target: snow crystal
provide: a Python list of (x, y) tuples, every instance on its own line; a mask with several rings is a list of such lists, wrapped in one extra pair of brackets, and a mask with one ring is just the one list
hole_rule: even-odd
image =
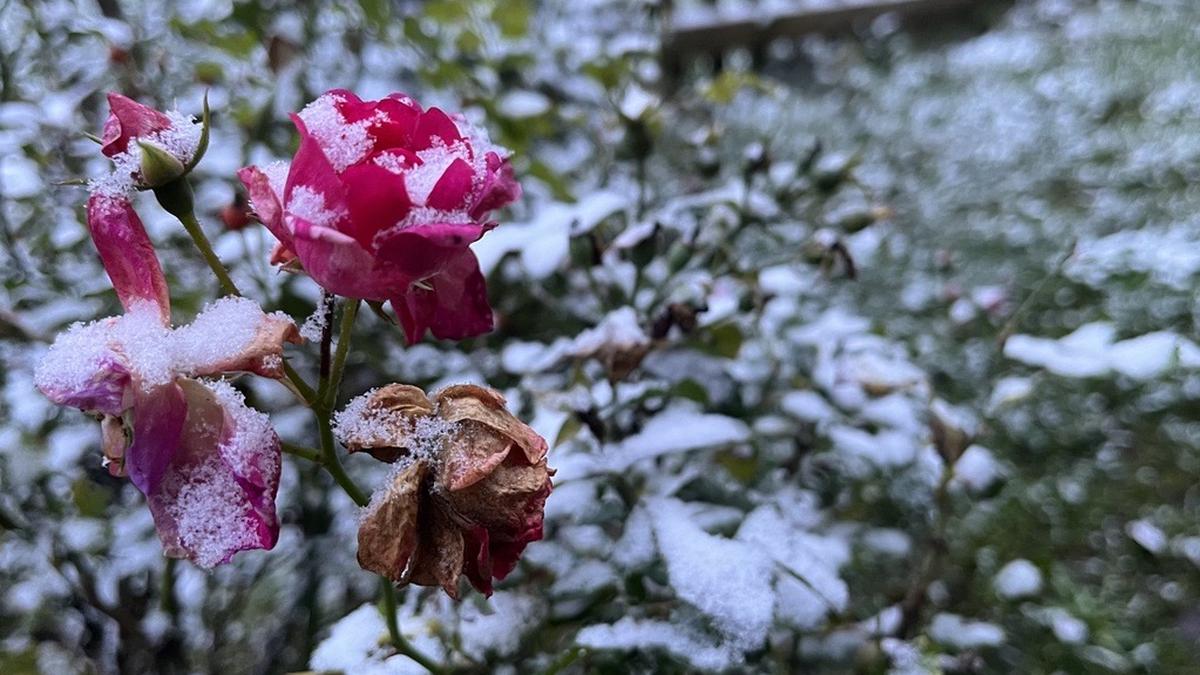
[(761, 646), (772, 623), (775, 600), (771, 585), (772, 565), (770, 559), (755, 547), (745, 543), (709, 534), (693, 523), (684, 504), (674, 499), (660, 498), (648, 504), (660, 550), (665, 560), (671, 585), (681, 598), (711, 618), (716, 628), (729, 639), (733, 647), (742, 650), (754, 649)]
[(629, 572), (650, 564), (653, 560), (656, 552), (653, 529), (653, 523), (645, 505), (638, 504), (625, 520), (623, 533), (614, 547), (612, 556), (613, 561)]
[(89, 190), (94, 194), (118, 198), (127, 196), (136, 186), (140, 178), (142, 149), (139, 142), (149, 143), (159, 147), (186, 165), (190, 162), (198, 148), (203, 125), (178, 111), (170, 111), (166, 113), (171, 125), (164, 129), (144, 137), (131, 138), (125, 150), (112, 157), (113, 167), (110, 173), (89, 181)]
[(324, 195), (308, 186), (304, 185), (295, 185), (288, 197), (287, 208), (289, 215), (302, 219), (315, 226), (322, 227), (332, 227), (342, 216), (341, 212), (332, 210), (326, 207)]
[(661, 649), (676, 657), (684, 660), (696, 668), (711, 671), (723, 671), (733, 664), (733, 655), (725, 648), (707, 643), (702, 636), (696, 635), (681, 626), (663, 621), (641, 620), (626, 616), (613, 624), (599, 624), (588, 626), (579, 631), (575, 639), (580, 646), (598, 650)]
[(291, 319), (280, 311), (267, 315), (257, 303), (247, 298), (231, 296), (222, 298), (206, 305), (191, 324), (174, 329), (170, 335), (170, 345), (175, 369), (182, 372), (194, 372), (229, 359), (248, 350), (253, 346), (260, 329), (266, 321), (271, 320), (291, 323)]
[(635, 309), (627, 306), (610, 312), (596, 327), (581, 332), (575, 339), (572, 345), (572, 350), (575, 355), (582, 357), (590, 356), (603, 349), (622, 350), (630, 350), (649, 345), (650, 340), (641, 327)]
[(539, 92), (527, 90), (513, 90), (502, 96), (497, 105), (500, 114), (507, 117), (520, 119), (536, 117), (545, 113), (551, 108), (551, 102), (547, 97)]
[(785, 519), (779, 509), (773, 505), (766, 505), (756, 509), (745, 517), (737, 533), (737, 539), (754, 545), (771, 557), (779, 568), (777, 590), (788, 602), (780, 601), (776, 606), (782, 618), (798, 628), (809, 629), (817, 627), (829, 612), (839, 613), (845, 609), (849, 601), (848, 585), (838, 575), (838, 568), (849, 560), (850, 553), (848, 544), (842, 540), (802, 531)]
[(1104, 376), (1114, 371), (1128, 377), (1143, 380), (1160, 376), (1176, 365), (1188, 368), (1200, 367), (1200, 346), (1174, 332), (1160, 331), (1117, 342), (1115, 338), (1116, 329), (1111, 323), (1097, 322), (1084, 325), (1072, 333), (1058, 340), (1015, 334), (1006, 343), (1004, 353), (1010, 358), (1030, 365), (1039, 366), (1064, 377), (1082, 378)]
[(463, 604), (460, 616), (461, 623), (458, 632), (462, 639), (462, 647), (467, 654), (483, 661), (488, 654), (506, 657), (516, 653), (520, 647), (523, 634), (540, 622), (544, 611), (532, 597), (514, 592), (496, 591), (485, 605)]
[(1034, 383), (1029, 377), (1003, 377), (996, 382), (988, 402), (988, 411), (994, 411), (1002, 407), (1020, 401), (1034, 392)]
[(373, 119), (365, 119), (349, 124), (336, 106), (345, 99), (337, 94), (326, 93), (307, 105), (299, 114), (309, 132), (316, 140), (335, 171), (340, 173), (350, 166), (362, 160), (372, 148), (373, 142), (367, 130)]
[(825, 399), (815, 392), (806, 390), (789, 391), (780, 401), (780, 409), (803, 421), (813, 423), (822, 422), (833, 418), (836, 412)]
[(596, 592), (606, 587), (617, 585), (618, 578), (611, 565), (594, 559), (586, 559), (582, 562), (574, 565), (563, 575), (556, 579), (550, 590), (551, 594), (556, 596), (576, 594), (581, 595), (588, 595)]
[(162, 481), (156, 496), (162, 510), (175, 523), (181, 544), (192, 552), (195, 563), (204, 568), (211, 568), (223, 562), (230, 553), (259, 545), (259, 524), (251, 507), (247, 502), (243, 487), (222, 458), (222, 454), (208, 453), (186, 473), (177, 471), (167, 473)]
[(951, 484), (957, 487), (964, 487), (976, 493), (985, 491), (1005, 474), (1004, 468), (995, 458), (992, 452), (983, 446), (971, 445), (963, 453), (955, 463), (953, 470), (954, 474)]
[(330, 310), (335, 297), (331, 294), (323, 294), (313, 312), (306, 319), (299, 330), (301, 337), (310, 342), (319, 343), (323, 340), (324, 332), (328, 326)]
[(1156, 555), (1161, 553), (1166, 549), (1168, 541), (1166, 534), (1159, 528), (1148, 520), (1144, 519), (1129, 522), (1125, 527), (1126, 534), (1145, 550)]
[(1085, 622), (1077, 618), (1061, 607), (1047, 607), (1045, 608), (1033, 608), (1026, 611), (1029, 616), (1043, 625), (1048, 626), (1058, 640), (1066, 644), (1083, 644), (1088, 639), (1089, 629)]
[(341, 619), (332, 626), (329, 636), (318, 645), (311, 656), (309, 666), (316, 670), (379, 675), (404, 672), (399, 663), (392, 663), (396, 658), (408, 661), (407, 657), (394, 657), (385, 663), (385, 658), (392, 650), (386, 643), (388, 633), (384, 618), (373, 604), (366, 604)]
[[(351, 441), (366, 446), (383, 446), (409, 449), (408, 458), (438, 461), (444, 439), (456, 430), (457, 424), (443, 419), (435, 415), (424, 415), (411, 420), (409, 425), (398, 424), (397, 414), (368, 405), (378, 389), (372, 389), (350, 401), (342, 410), (335, 413), (333, 421), (333, 432), (344, 443)], [(409, 462), (397, 462), (392, 473), (407, 466)]]
[(1020, 598), (1035, 595), (1041, 591), (1043, 581), (1041, 571), (1030, 561), (1023, 559), (1017, 559), (1008, 563), (1000, 569), (993, 581), (993, 585), (998, 596), (1008, 599)]
[(848, 426), (838, 425), (830, 428), (828, 434), (836, 451), (851, 462), (851, 469), (861, 471), (870, 466), (883, 468), (901, 466), (912, 463), (916, 459), (918, 447), (912, 436), (908, 434), (890, 430), (885, 430), (875, 434)]
[(958, 649), (969, 649), (1000, 645), (1005, 641), (1005, 634), (1003, 629), (989, 622), (970, 620), (958, 615), (949, 613), (939, 613), (934, 616), (928, 629), (930, 637), (939, 643)]
[(624, 471), (637, 462), (645, 459), (702, 448), (728, 445), (748, 441), (751, 432), (744, 422), (724, 415), (699, 413), (683, 408), (676, 407), (662, 411), (648, 421), (640, 431), (609, 448), (605, 463), (608, 469), (615, 472)]
[(242, 477), (259, 476), (268, 481), (280, 473), (280, 457), (278, 452), (273, 450), (278, 440), (268, 415), (247, 406), (243, 395), (224, 380), (205, 383), (222, 407), (233, 432), (232, 436), (223, 439), (220, 445), (221, 456), (233, 471)]

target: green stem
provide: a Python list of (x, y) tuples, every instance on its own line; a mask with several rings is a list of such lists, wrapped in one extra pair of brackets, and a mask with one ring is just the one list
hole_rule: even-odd
[(177, 215), (177, 216), (207, 264), (216, 276), (224, 294), (240, 296), (241, 292), (216, 254), (192, 211)]
[(333, 359), (328, 387), (322, 402), (326, 410), (332, 410), (336, 404), (339, 391), (351, 342), (352, 332), (360, 301), (355, 299), (347, 299), (343, 308), (337, 346)]
[[(218, 280), (224, 294), (238, 296), (242, 295), (223, 264), (213, 249), (193, 211), (190, 210), (176, 215), (190, 236), (194, 244), (207, 264)], [(307, 384), (295, 369), (285, 359), (284, 364), (285, 375), (291, 386), (302, 399), (306, 405), (311, 405), (316, 397), (316, 393), (311, 386)]]
[(360, 506), (366, 506), (369, 502), (369, 498), (353, 481), (346, 472), (337, 454), (333, 437), (331, 424), (328, 414), (315, 411), (321, 439), (322, 463), (331, 476), (353, 501)]
[(380, 581), (383, 594), (383, 611), (393, 645), (398, 652), (412, 659), (431, 673), (438, 675), (443, 672), (442, 668), (410, 644), (399, 630), (397, 614), (397, 601), (394, 587), (388, 579), (380, 576)]
[(318, 464), (323, 464), (324, 460), (321, 450), (284, 441), (280, 443), (282, 451), (289, 454), (309, 460)]

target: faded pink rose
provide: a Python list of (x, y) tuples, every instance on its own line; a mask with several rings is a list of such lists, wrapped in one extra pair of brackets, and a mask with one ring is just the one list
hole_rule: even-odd
[(241, 395), (224, 381), (205, 381), (194, 378), (247, 371), (274, 378), (283, 377), (282, 343), (299, 340), (294, 322), (279, 313), (267, 315), (252, 300), (226, 297), (207, 307), (189, 326), (171, 329), (165, 280), (138, 216), (123, 201), (95, 195), (89, 203), (89, 225), (102, 259), (126, 311), (125, 315), (73, 326), (57, 338), (35, 371), (35, 385), (53, 401), (101, 416), (103, 452), (113, 475), (126, 475), (146, 497), (167, 555), (187, 558), (206, 568), (223, 563), (239, 550), (273, 548), (280, 529), (274, 503), (280, 472), (280, 444), (266, 416), (246, 406)]
[(437, 108), (425, 109), (404, 94), (393, 94), (379, 101), (363, 101), (348, 91), (336, 90), (324, 94), (292, 118), (302, 139), (292, 163), (242, 169), (239, 173), (258, 217), (280, 241), (272, 260), (285, 263), (295, 258), (320, 286), (341, 296), (376, 301), (390, 301), (404, 327), (409, 343), (417, 342), (428, 329), (439, 339), (460, 339), (490, 331), (493, 322), (485, 282), (469, 245), (497, 224), (487, 219), (489, 212), (517, 199), (521, 192), (507, 160), (507, 152), (490, 144), (484, 131)]
[(399, 464), (391, 479), (375, 494), (358, 527), (358, 560), (362, 567), (397, 582), (440, 586), (450, 597), (458, 599), (459, 576), (464, 575), (477, 590), (490, 596), (493, 579), (504, 579), (515, 567), (526, 545), (543, 537), (544, 505), (552, 487), (545, 440), (506, 410), (503, 396), (492, 390), (472, 385), (449, 386), (430, 397), (414, 385), (390, 384), (355, 400), (337, 417), (337, 434), (350, 451), (365, 451), (382, 460)]

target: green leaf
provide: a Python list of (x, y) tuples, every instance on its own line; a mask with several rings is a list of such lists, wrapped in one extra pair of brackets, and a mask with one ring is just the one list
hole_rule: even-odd
[(83, 478), (75, 480), (71, 487), (71, 494), (73, 503), (81, 515), (91, 518), (101, 518), (109, 501), (109, 497), (106, 490), (101, 486), (90, 480)]
[(556, 448), (574, 438), (582, 428), (582, 422), (577, 415), (571, 415), (564, 423), (556, 437), (552, 446)]
[(532, 6), (529, 0), (505, 0), (505, 1), (497, 3), (491, 14), (491, 19), (499, 28), (502, 35), (508, 38), (516, 38), (524, 36), (528, 31), (529, 20), (532, 14)]
[(712, 341), (711, 348), (713, 353), (728, 358), (736, 358), (744, 339), (739, 327), (733, 323), (725, 323), (714, 327), (709, 332)]

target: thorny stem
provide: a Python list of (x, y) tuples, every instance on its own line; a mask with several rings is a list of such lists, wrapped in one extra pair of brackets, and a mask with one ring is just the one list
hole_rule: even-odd
[(356, 317), (360, 301), (355, 299), (347, 299), (343, 308), (337, 346), (333, 359), (329, 383), (323, 402), (326, 408), (332, 410), (335, 405), (343, 376), (350, 345), (353, 327)]
[[(241, 296), (242, 294), (215, 252), (212, 246), (195, 216), (194, 211), (189, 211), (176, 215), (182, 224), (205, 261), (218, 280), (223, 293), (227, 295)], [(284, 371), (289, 384), (304, 401), (306, 405), (311, 405), (316, 395), (314, 391), (285, 359), (284, 362)]]
[(443, 671), (441, 667), (414, 647), (407, 640), (400, 632), (397, 615), (397, 601), (395, 591), (391, 581), (381, 576), (380, 581), (383, 597), (383, 611), (392, 643), (398, 652), (407, 656), (435, 675), (440, 675)]

